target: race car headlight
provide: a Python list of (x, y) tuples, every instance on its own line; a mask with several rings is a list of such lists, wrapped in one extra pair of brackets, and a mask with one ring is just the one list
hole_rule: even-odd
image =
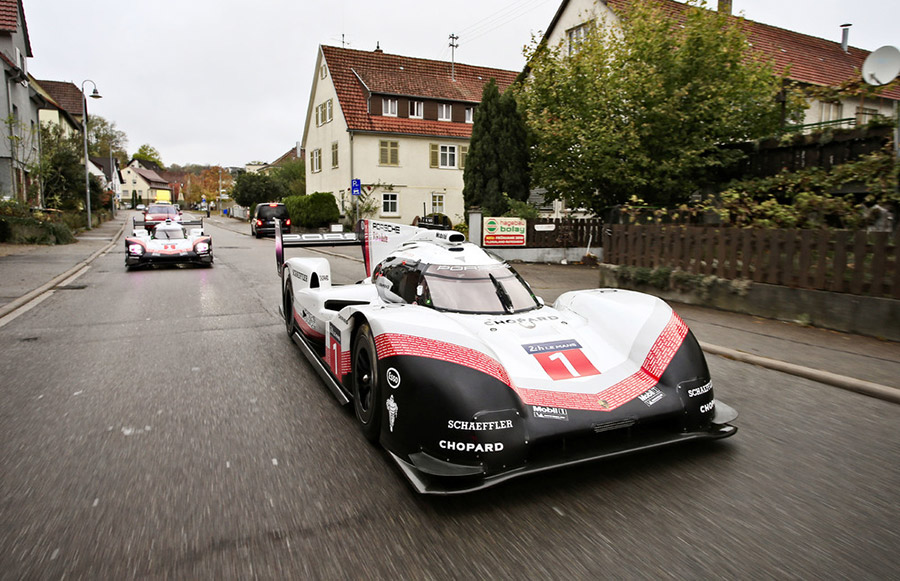
[(204, 242), (200, 242), (202, 243), (198, 243), (195, 247), (196, 252), (201, 253), (207, 253), (209, 250), (209, 244)]
[(142, 255), (144, 251), (143, 247), (141, 245), (137, 244), (131, 244), (128, 248), (129, 254), (134, 255)]

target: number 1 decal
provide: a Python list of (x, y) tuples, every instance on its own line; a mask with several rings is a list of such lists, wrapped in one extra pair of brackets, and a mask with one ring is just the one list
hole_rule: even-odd
[(600, 374), (583, 352), (579, 343), (573, 340), (567, 340), (549, 343), (523, 345), (526, 351), (534, 356), (548, 375), (554, 380), (564, 380)]
[(558, 360), (562, 362), (565, 367), (573, 377), (579, 377), (581, 376), (573, 366), (568, 360), (563, 352), (557, 352), (547, 358), (552, 361)]

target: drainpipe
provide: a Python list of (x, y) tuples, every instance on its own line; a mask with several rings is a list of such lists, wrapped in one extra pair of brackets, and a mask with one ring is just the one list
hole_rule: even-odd
[(841, 25), (842, 31), (842, 38), (841, 47), (844, 53), (848, 53), (849, 43), (849, 28), (853, 25), (848, 23)]
[(12, 125), (13, 115), (12, 93), (10, 87), (11, 79), (5, 77), (6, 83), (6, 87), (8, 110), (7, 112), (9, 121), (8, 128), (10, 132), (8, 141), (10, 150), (10, 185), (12, 198), (18, 202), (18, 192), (15, 168), (15, 157), (13, 153), (14, 142), (12, 138), (14, 129)]

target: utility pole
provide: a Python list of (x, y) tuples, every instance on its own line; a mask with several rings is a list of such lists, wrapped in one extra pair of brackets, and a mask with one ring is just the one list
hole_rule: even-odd
[(459, 45), (455, 42), (460, 38), (456, 35), (452, 33), (449, 37), (450, 41), (449, 46), (451, 49), (451, 80), (455, 82), (455, 50)]

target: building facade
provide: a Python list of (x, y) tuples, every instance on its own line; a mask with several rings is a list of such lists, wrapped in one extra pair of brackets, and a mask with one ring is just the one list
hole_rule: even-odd
[[(434, 212), (445, 214), (454, 222), (464, 220), (463, 175), (475, 108), (480, 101), (484, 85), (493, 78), (502, 92), (516, 79), (518, 72), (387, 54), (379, 49), (369, 52), (320, 45), (301, 147), (306, 154), (306, 187), (308, 193), (328, 192), (334, 195), (342, 214), (355, 219), (358, 207), (365, 216), (408, 224), (417, 217)], [(353, 195), (352, 180), (360, 181), (359, 195)]]
[(0, 199), (15, 199), (23, 202), (38, 203), (39, 194), (28, 195), (32, 180), (28, 170), (29, 164), (35, 162), (39, 156), (40, 119), (39, 112), (43, 99), (31, 85), (27, 70), (27, 60), (32, 54), (23, 8), (20, 0), (0, 0), (0, 63), (3, 67), (5, 87), (0, 93), (0, 107), (4, 121), (2, 130), (4, 137), (0, 142)]

